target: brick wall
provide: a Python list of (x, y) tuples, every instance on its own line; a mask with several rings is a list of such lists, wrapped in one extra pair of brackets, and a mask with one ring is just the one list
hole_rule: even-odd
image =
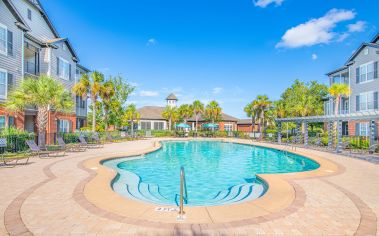
[(13, 116), (15, 121), (14, 120), (16, 128), (20, 129), (24, 129), (24, 113), (22, 112), (10, 112), (6, 111), (3, 107), (0, 107), (0, 116), (5, 116), (6, 122), (6, 126), (8, 125), (8, 121), (10, 116)]

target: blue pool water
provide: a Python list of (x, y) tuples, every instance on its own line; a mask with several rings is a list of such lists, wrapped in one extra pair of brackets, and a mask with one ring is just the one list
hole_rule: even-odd
[(286, 154), (278, 150), (253, 146), (217, 141), (170, 141), (162, 143), (162, 148), (154, 152), (143, 156), (110, 160), (102, 164), (116, 170), (118, 174), (112, 185), (114, 191), (126, 197), (162, 205), (177, 205), (180, 181), (180, 167), (184, 166), (186, 178), (188, 197), (187, 205), (198, 206), (204, 206), (230, 204), (258, 198), (264, 194), (268, 187), (263, 181), (256, 177), (256, 174), (283, 173), (308, 171), (319, 168), (318, 163), (304, 157), (290, 153)]

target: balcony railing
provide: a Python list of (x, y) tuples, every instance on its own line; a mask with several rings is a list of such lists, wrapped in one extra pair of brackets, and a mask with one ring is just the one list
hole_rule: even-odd
[(87, 115), (87, 108), (84, 108), (76, 107), (76, 116), (82, 117), (86, 117)]
[(35, 63), (27, 61), (25, 63), (25, 73), (32, 75), (37, 76), (39, 75), (39, 71)]

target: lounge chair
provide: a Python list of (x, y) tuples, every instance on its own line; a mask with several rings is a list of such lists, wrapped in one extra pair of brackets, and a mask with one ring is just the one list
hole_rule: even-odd
[(62, 137), (58, 137), (57, 140), (59, 146), (63, 149), (68, 152), (84, 152), (86, 150), (84, 146), (83, 148), (80, 144), (66, 144)]
[(99, 147), (103, 147), (104, 145), (104, 143), (100, 138), (98, 133), (94, 133), (92, 137), (92, 138), (95, 142), (95, 143), (99, 145)]
[(375, 152), (378, 147), (378, 143), (376, 143), (372, 145), (368, 148), (368, 153), (370, 154), (374, 154)]
[(43, 150), (36, 144), (34, 140), (27, 140), (26, 143), (30, 149), (32, 155), (36, 155), (40, 158), (42, 158), (42, 156), (49, 157), (52, 152), (44, 150)]
[(90, 148), (101, 148), (101, 145), (100, 145), (96, 143), (88, 143), (83, 136), (79, 136), (79, 139), (81, 147)]
[(6, 150), (7, 144), (7, 140), (4, 138), (0, 138), (0, 148), (4, 150), (2, 151), (1, 156), (1, 161), (3, 162), (3, 166), (10, 167), (16, 167), (14, 166), (18, 165), (18, 161), (25, 159), (26, 159), (25, 163), (22, 164), (25, 165), (28, 163), (30, 156), (28, 155), (24, 155), (21, 157), (17, 156), (11, 157), (5, 157)]

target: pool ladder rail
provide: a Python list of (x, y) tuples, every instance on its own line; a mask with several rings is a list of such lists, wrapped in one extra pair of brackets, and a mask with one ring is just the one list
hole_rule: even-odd
[(187, 203), (188, 201), (188, 197), (186, 181), (184, 167), (181, 167), (180, 174), (180, 196), (179, 211), (179, 215), (177, 216), (177, 220), (180, 221), (181, 221), (185, 220), (184, 203), (184, 202)]

